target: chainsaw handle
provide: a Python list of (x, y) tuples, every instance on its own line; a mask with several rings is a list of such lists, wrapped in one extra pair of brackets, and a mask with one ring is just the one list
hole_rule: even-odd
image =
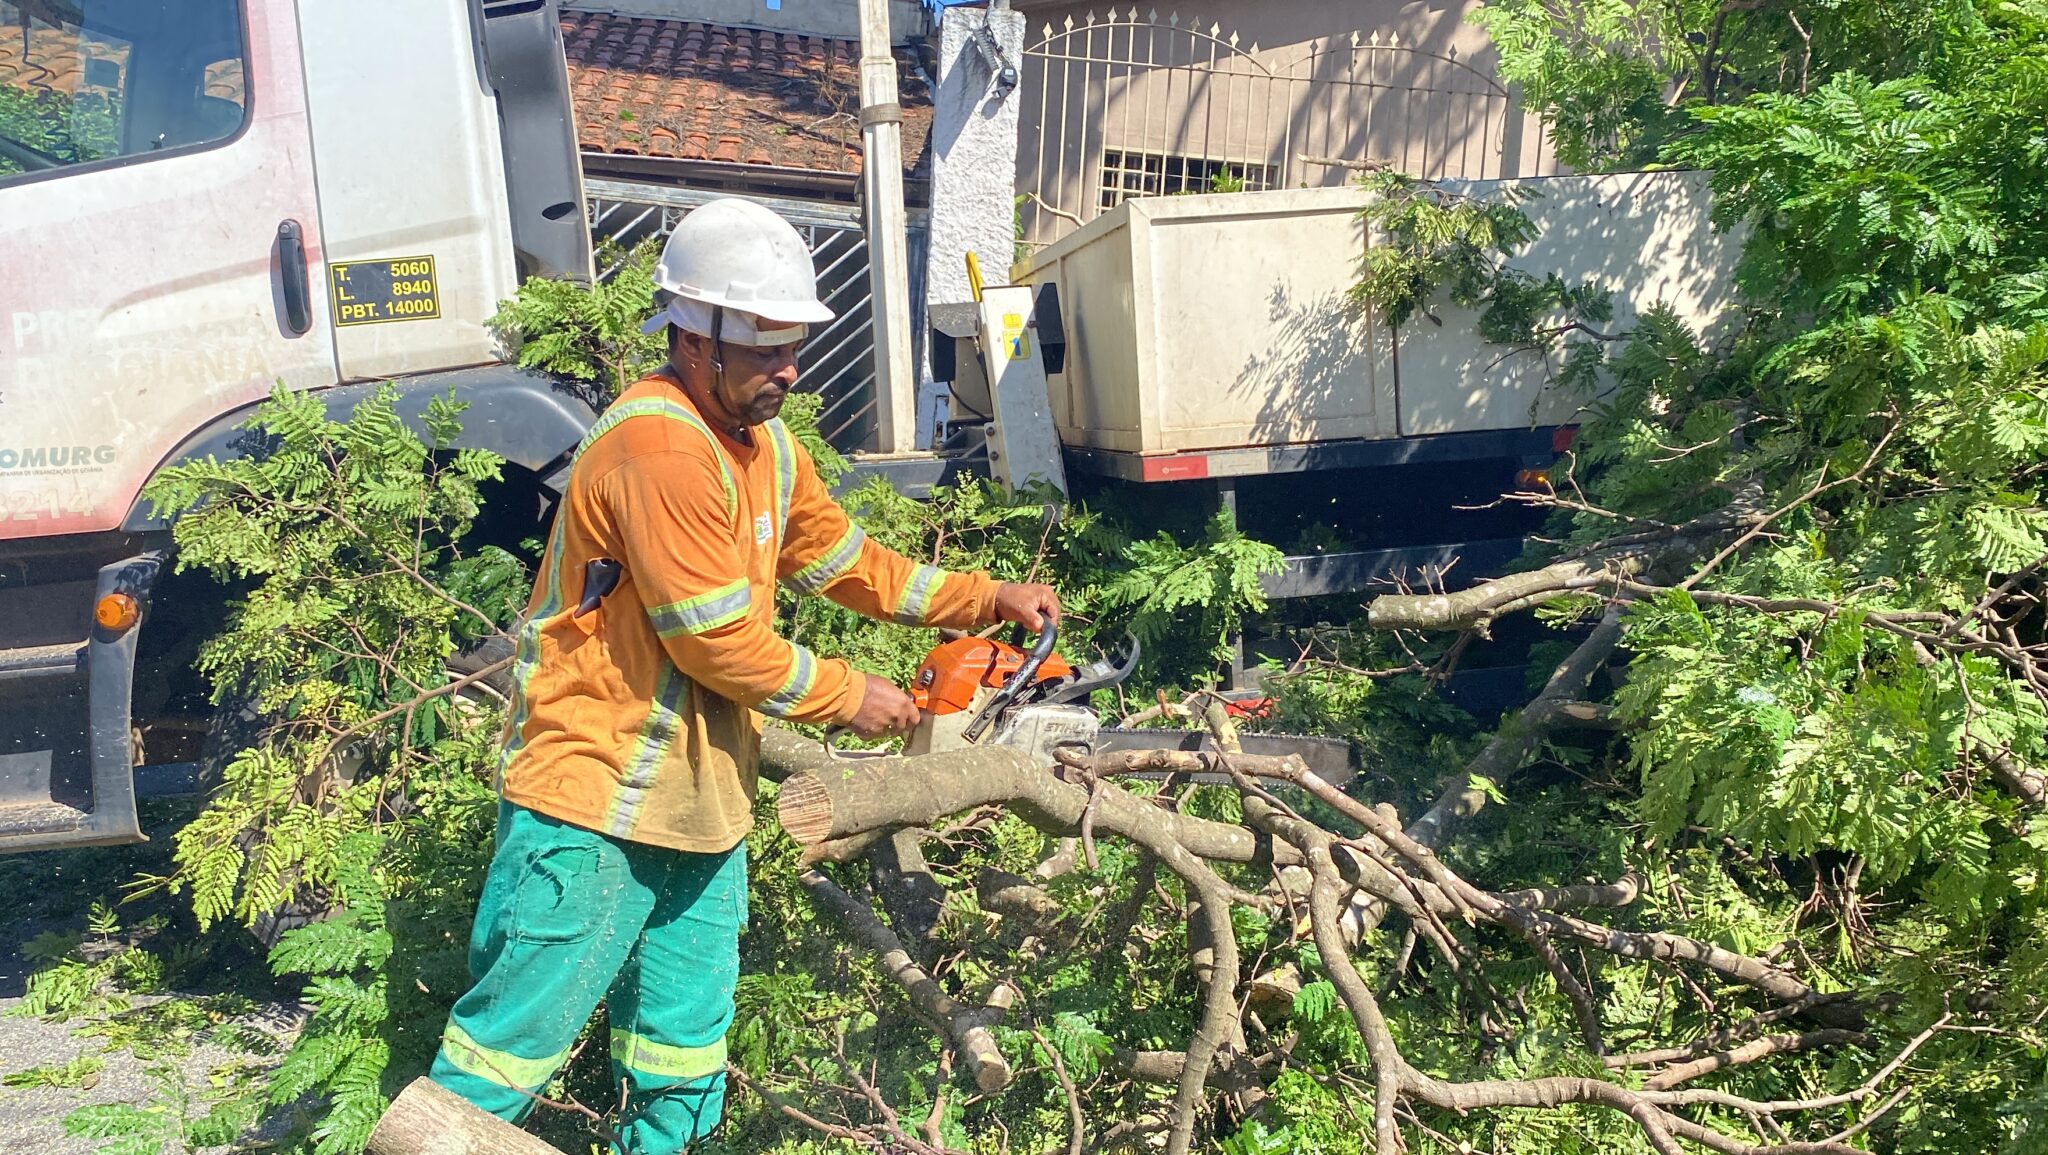
[[(1007, 709), (1024, 690), (1032, 684), (1037, 672), (1054, 650), (1058, 636), (1057, 623), (1049, 616), (1043, 616), (1037, 641), (1021, 665), (1004, 683), (969, 723), (963, 732), (963, 737), (970, 743), (978, 741), (989, 725)], [(1020, 623), (1013, 631), (1013, 644), (1021, 645), (1024, 628)]]
[[(1025, 685), (1030, 685), (1030, 679), (1054, 651), (1058, 635), (1058, 625), (1049, 615), (1041, 615), (1042, 627), (1037, 640), (1019, 669), (1006, 684), (1021, 682)], [(1021, 649), (1025, 628), (1020, 623), (1012, 629), (1011, 643)]]

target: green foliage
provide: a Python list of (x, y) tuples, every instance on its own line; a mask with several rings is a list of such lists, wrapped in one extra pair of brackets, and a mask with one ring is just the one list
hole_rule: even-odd
[(1101, 1068), (1103, 1058), (1111, 1053), (1113, 1044), (1109, 1036), (1099, 1029), (1089, 1017), (1069, 1011), (1055, 1014), (1050, 1038), (1052, 1046), (1057, 1050), (1071, 1077), (1084, 1080), (1094, 1077)]
[(96, 1055), (81, 1055), (60, 1066), (50, 1065), (34, 1067), (0, 1076), (0, 1086), (23, 1088), (88, 1088), (97, 1082), (97, 1076), (105, 1067), (104, 1059)]
[(1373, 197), (1361, 214), (1375, 236), (1385, 240), (1366, 249), (1361, 278), (1350, 293), (1355, 304), (1372, 306), (1396, 328), (1407, 323), (1418, 313), (1437, 325), (1443, 320), (1427, 308), (1439, 294), (1458, 307), (1478, 311), (1478, 333), (1490, 342), (1548, 350), (1563, 335), (1612, 318), (1608, 293), (1593, 286), (1570, 286), (1554, 273), (1541, 279), (1507, 266), (1506, 259), (1536, 236), (1534, 225), (1518, 205), (1539, 194), (1525, 186), (1506, 185), (1490, 197), (1480, 198), (1454, 193), (1395, 172), (1381, 172), (1364, 179)]
[(523, 602), (525, 575), (497, 546), (466, 552), (457, 545), (479, 510), (480, 485), (499, 475), (500, 460), (480, 450), (447, 448), (459, 426), (459, 405), (436, 397), (424, 414), (431, 445), (403, 425), (388, 386), (361, 405), (347, 423), (330, 421), (319, 399), (279, 389), (249, 423), (268, 438), (265, 453), (224, 462), (208, 459), (163, 470), (144, 491), (160, 508), (189, 511), (175, 525), (179, 566), (255, 583), (230, 609), (227, 629), (203, 644), (197, 664), (223, 707), (260, 720), (254, 740), (227, 762), (212, 806), (178, 836), (177, 873), (162, 881), (174, 890), (190, 887), (201, 926), (229, 917), (249, 924), (297, 900), (346, 904), (372, 881), (365, 835), (389, 817), (415, 771), (481, 774), (491, 760), (488, 706), (441, 692), (451, 651), (494, 635)]
[(100, 1155), (181, 1155), (186, 1151), (223, 1146), (236, 1141), (256, 1118), (255, 1101), (248, 1095), (230, 1095), (209, 1101), (193, 1095), (175, 1068), (160, 1064), (145, 1071), (153, 1095), (142, 1105), (123, 1103), (95, 1104), (79, 1108), (64, 1117), (63, 1126), (67, 1136), (101, 1141)]
[(1850, 70), (1885, 78), (1939, 62), (1949, 53), (1952, 37), (1977, 23), (1979, 6), (1966, 0), (1919, 3), (1908, 0), (1851, 0), (1802, 8), (1687, 0), (1656, 4), (1619, 0), (1488, 0), (1468, 17), (1485, 29), (1500, 55), (1500, 77), (1543, 115), (1559, 161), (1575, 169), (1636, 167), (1662, 159), (1660, 148), (1692, 128), (1697, 111), (1773, 91), (1803, 93), (1819, 77)]
[[(495, 637), (525, 601), (525, 568), (503, 548), (465, 543), (485, 483), (499, 475), (497, 458), (448, 446), (459, 430), (459, 407), (438, 398), (428, 406), (424, 441), (398, 419), (388, 387), (360, 406), (348, 422), (329, 421), (318, 399), (279, 391), (251, 419), (266, 451), (232, 462), (205, 461), (165, 471), (147, 491), (161, 506), (189, 511), (175, 525), (180, 565), (243, 581), (248, 591), (230, 605), (226, 628), (202, 646), (198, 664), (228, 708), (251, 719), (204, 812), (178, 834), (177, 870), (148, 884), (189, 892), (201, 924), (229, 918), (252, 925), (283, 910), (335, 914), (282, 935), (269, 960), (278, 976), (303, 975), (311, 1020), (250, 1110), (284, 1111), (309, 1092), (325, 1103), (323, 1114), (292, 1139), (311, 1152), (358, 1152), (388, 1099), (389, 1079), (423, 1070), (447, 1007), (464, 982), (461, 946), (488, 853), (499, 716), (493, 698), (444, 693), (452, 652)], [(154, 1135), (146, 1112), (89, 1121), (128, 1135)]]
[(596, 255), (600, 267), (618, 266), (615, 275), (591, 285), (537, 277), (524, 280), (514, 298), (503, 302), (488, 324), (518, 346), (518, 363), (579, 386), (593, 407), (602, 408), (611, 398), (661, 364), (666, 357), (665, 332), (642, 334), (640, 325), (653, 313), (656, 288), (652, 276), (660, 255), (660, 238), (650, 238), (626, 252), (607, 241)]
[[(1266, 607), (1258, 576), (1279, 568), (1280, 552), (1241, 534), (1226, 516), (1211, 517), (1196, 534), (1180, 537), (1161, 531), (1136, 540), (1116, 516), (1065, 502), (1052, 490), (1013, 494), (982, 480), (936, 491), (927, 501), (907, 499), (878, 478), (845, 495), (844, 505), (873, 539), (910, 557), (953, 569), (986, 572), (1001, 579), (1047, 581), (1059, 588), (1068, 614), (1062, 628), (1062, 649), (1073, 655), (1123, 650), (1126, 632), (1139, 638), (1146, 658), (1130, 690), (1145, 694), (1150, 686), (1200, 683), (1228, 658), (1227, 641), (1244, 617)], [(817, 651), (843, 654), (863, 668), (906, 682), (934, 641), (931, 633), (864, 619), (821, 599), (798, 600), (784, 594), (794, 637)]]
[[(106, 1019), (131, 1012), (133, 995), (155, 993), (162, 985), (164, 967), (161, 958), (125, 939), (117, 914), (102, 901), (95, 900), (88, 910), (86, 931), (81, 935), (44, 931), (20, 948), (21, 958), (37, 966), (27, 979), (22, 1000), (12, 1013), (44, 1017), (59, 1022), (80, 1019), (97, 1024), (88, 1029), (105, 1030)], [(145, 934), (157, 928), (143, 927)]]
[(1227, 510), (1212, 517), (1199, 543), (1186, 547), (1164, 532), (1131, 543), (1121, 554), (1121, 563), (1110, 568), (1095, 604), (1107, 620), (1122, 622), (1141, 642), (1157, 650), (1180, 634), (1208, 643), (1208, 656), (1212, 662), (1228, 661), (1230, 643), (1244, 615), (1267, 608), (1259, 578), (1283, 569), (1279, 550), (1243, 536)]
[[(2039, 644), (2042, 622), (1996, 592), (2040, 588), (2027, 575), (2048, 556), (2048, 321), (2039, 271), (2047, 254), (2048, 9), (2037, 3), (1901, 5), (1863, 0), (1808, 9), (1714, 4), (1556, 4), (1499, 0), (1478, 10), (1512, 79), (1547, 116), (1562, 158), (1575, 165), (1662, 163), (1711, 169), (1717, 222), (1745, 229), (1742, 325), (1710, 345), (1659, 308), (1621, 339), (1571, 345), (1562, 383), (1588, 398), (1570, 483), (1588, 508), (1557, 516), (1551, 531), (1565, 549), (1583, 547), (1634, 525), (1687, 522), (1742, 495), (1779, 515), (1768, 530), (1682, 591), (1640, 598), (1626, 617), (1631, 664), (1614, 700), (1622, 737), (1609, 762), (1551, 747), (1541, 763), (1571, 768), (1640, 828), (1653, 867), (1682, 881), (1658, 914), (1735, 950), (1762, 951), (1792, 935), (1824, 984), (1882, 994), (1875, 1057), (1793, 1067), (1800, 1093), (1851, 1086), (1970, 990), (1972, 1036), (1934, 1041), (1915, 1057), (1915, 1093), (1864, 1138), (1875, 1150), (2039, 1150), (2042, 1057), (2039, 951), (2048, 826), (1998, 787), (1985, 762), (1993, 753), (2036, 768), (2048, 761), (2048, 705), (2021, 665), (1988, 649), (1901, 636), (1914, 615), (2003, 615), (2012, 645)], [(1362, 293), (1386, 309), (1439, 293), (1461, 304), (1504, 301), (1497, 261), (1526, 239), (1469, 209), (1460, 220), (1433, 206), (1379, 210), (1407, 226)], [(1587, 1114), (1514, 1115), (1515, 1139), (1481, 1128), (1450, 1133), (1497, 1150), (1602, 1150), (1604, 1121)], [(1601, 842), (1585, 805), (1531, 808), (1527, 784), (1507, 783), (1512, 831), (1534, 809), (1574, 825), (1541, 837), (1590, 848)], [(1540, 863), (1528, 844), (1480, 830), (1462, 836), (1457, 856), (1508, 871)], [(1649, 1034), (1684, 1026), (1644, 992), (1606, 978), (1609, 1020), (1641, 1021)], [(1486, 333), (1499, 341), (1528, 316), (1555, 330), (1561, 299), (1536, 297), (1538, 308)], [(1524, 1057), (1538, 1070), (1565, 1058), (1537, 1048)], [(1689, 575), (1679, 568), (1645, 578), (1664, 585)]]
[(31, 166), (11, 156), (0, 155), (0, 178), (55, 167), (88, 163), (118, 155), (122, 94), (86, 89), (75, 95), (58, 91), (27, 89), (11, 84), (0, 87), (0, 139), (39, 155), (47, 163)]

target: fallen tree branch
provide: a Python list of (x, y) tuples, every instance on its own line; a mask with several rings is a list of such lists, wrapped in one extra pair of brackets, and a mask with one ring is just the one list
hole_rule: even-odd
[(1973, 739), (1980, 756), (2001, 786), (2027, 805), (2037, 810), (2048, 810), (2048, 775), (2025, 766), (2007, 750), (1996, 750), (1983, 741)]
[(1474, 786), (1474, 778), (1498, 783), (1515, 771), (1544, 735), (1558, 703), (1578, 700), (1621, 641), (1624, 602), (1610, 604), (1596, 628), (1552, 674), (1541, 691), (1516, 720), (1504, 725), (1488, 745), (1453, 778), (1431, 808), (1408, 827), (1407, 835), (1422, 846), (1438, 846), (1453, 822), (1475, 816), (1488, 802), (1487, 792)]
[(1640, 894), (1641, 879), (1633, 873), (1609, 884), (1590, 884), (1528, 889), (1510, 892), (1497, 892), (1494, 896), (1502, 905), (1521, 909), (1556, 911), (1588, 907), (1620, 908), (1632, 905)]
[(1024, 923), (1034, 933), (1046, 933), (1064, 919), (1066, 913), (1055, 898), (1041, 887), (1019, 876), (994, 868), (984, 868), (976, 880), (976, 896), (978, 904), (984, 911)]
[(1630, 545), (1487, 581), (1455, 593), (1381, 595), (1368, 604), (1368, 624), (1375, 629), (1455, 630), (1483, 632), (1499, 616), (1574, 592), (1597, 589), (1645, 572), (1672, 555), (1693, 548), (1693, 538), (1675, 535), (1659, 541)]
[(1085, 1119), (1079, 1093), (1060, 1055), (1038, 1028), (1034, 1026), (1029, 1032), (1050, 1061), (1066, 1101), (1069, 1119), (1070, 1137), (1067, 1151), (1069, 1155), (1083, 1155), (1085, 1136)]
[(781, 1114), (823, 1135), (856, 1143), (873, 1150), (881, 1151), (886, 1150), (885, 1144), (876, 1137), (861, 1131), (820, 1120), (749, 1077), (737, 1066), (728, 1064), (726, 1070), (727, 1077), (757, 1096)]
[(1536, 570), (1505, 575), (1450, 594), (1386, 594), (1368, 604), (1368, 624), (1375, 629), (1458, 630), (1483, 632), (1494, 619), (1565, 595), (1664, 569), (1707, 548), (1709, 543), (1732, 533), (1752, 529), (1768, 517), (1782, 516), (1783, 511), (1766, 515), (1760, 510), (1761, 488), (1752, 483), (1742, 486), (1725, 506), (1679, 526), (1639, 531), (1611, 538)]
[(1866, 1047), (1870, 1041), (1869, 1036), (1853, 1031), (1832, 1028), (1803, 1033), (1787, 1033), (1763, 1036), (1740, 1046), (1669, 1067), (1644, 1082), (1644, 1089), (1658, 1091), (1671, 1089), (1691, 1080), (1719, 1070), (1751, 1063), (1776, 1054), (1852, 1044)]
[(366, 1142), (365, 1151), (372, 1155), (429, 1155), (451, 1151), (469, 1155), (562, 1155), (559, 1149), (478, 1108), (460, 1096), (422, 1076), (410, 1082), (385, 1111)]
[(933, 834), (923, 827), (906, 827), (892, 831), (888, 837), (874, 844), (867, 855), (873, 883), (891, 927), (922, 960), (931, 962), (932, 937), (946, 900), (946, 890), (933, 876), (923, 854), (922, 843)]
[[(1179, 1051), (1140, 1051), (1115, 1046), (1106, 1058), (1107, 1065), (1119, 1073), (1137, 1081), (1177, 1085), (1185, 1073), (1187, 1055)], [(1220, 1091), (1233, 1094), (1258, 1089), (1263, 1085), (1257, 1067), (1245, 1056), (1234, 1052), (1227, 1056), (1228, 1061), (1217, 1064), (1210, 1073), (1210, 1084)]]
[[(1675, 1155), (1692, 1143), (1729, 1155), (1833, 1155), (1850, 1151), (1841, 1138), (1794, 1144), (1765, 1124), (1778, 1143), (1752, 1142), (1672, 1113), (1681, 1107), (1716, 1107), (1761, 1119), (1782, 1111), (1823, 1109), (1865, 1099), (1925, 1039), (1917, 1040), (1865, 1088), (1821, 1100), (1773, 1104), (1676, 1085), (1715, 1070), (1797, 1049), (1863, 1041), (1860, 1010), (1847, 998), (1821, 995), (1789, 970), (1682, 935), (1622, 930), (1559, 912), (1573, 907), (1627, 906), (1641, 889), (1637, 879), (1493, 894), (1462, 879), (1388, 807), (1371, 807), (1338, 791), (1293, 758), (1254, 764), (1229, 751), (1231, 731), (1211, 720), (1220, 750), (1177, 757), (1174, 769), (1220, 770), (1238, 787), (1248, 827), (1193, 819), (1091, 774), (1037, 767), (1019, 750), (988, 748), (909, 758), (832, 759), (816, 744), (770, 738), (785, 782), (779, 802), (786, 829), (802, 844), (817, 846), (879, 830), (924, 827), (950, 814), (996, 805), (1054, 834), (1070, 834), (1092, 807), (1097, 833), (1134, 843), (1142, 862), (1171, 869), (1187, 886), (1188, 949), (1201, 990), (1198, 1016), (1184, 1052), (1116, 1051), (1108, 1065), (1135, 1080), (1172, 1082), (1176, 1089), (1162, 1128), (1167, 1155), (1190, 1152), (1209, 1089), (1259, 1096), (1264, 1086), (1243, 1042), (1240, 960), (1231, 915), (1233, 902), (1256, 901), (1218, 877), (1210, 861), (1242, 862), (1307, 872), (1308, 930), (1342, 1002), (1360, 1031), (1372, 1066), (1375, 1150), (1400, 1151), (1399, 1118), (1404, 1100), (1456, 1112), (1499, 1107), (1605, 1106), (1635, 1120), (1653, 1151)], [(1704, 968), (1783, 1002), (1763, 1022), (1801, 1014), (1821, 1020), (1822, 1030), (1687, 1055), (1641, 1092), (1601, 1078), (1556, 1077), (1452, 1083), (1409, 1066), (1357, 967), (1350, 965), (1342, 905), (1355, 890), (1383, 909), (1400, 909), (1481, 1000), (1459, 963), (1471, 957), (1451, 929), (1460, 921), (1496, 925), (1522, 938), (1554, 974), (1593, 1053), (1602, 1050), (1597, 998), (1554, 945), (1562, 939), (1619, 957)], [(972, 1068), (976, 1054), (969, 1031), (995, 1022), (988, 1008), (968, 1010), (947, 996), (867, 907), (812, 870), (802, 880), (823, 905), (842, 916)], [(977, 879), (977, 896), (988, 907), (1022, 918), (1060, 917), (1058, 903), (1029, 880), (992, 870)], [(1572, 700), (1619, 639), (1619, 604), (1553, 680), (1556, 700)], [(1260, 782), (1291, 783), (1365, 831), (1347, 840), (1290, 809)], [(1135, 1129), (1120, 1124), (1100, 1131), (1098, 1145)], [(1132, 901), (1155, 892), (1146, 884)]]
[(1605, 1057), (1603, 1064), (1610, 1069), (1660, 1065), (1691, 1060), (1745, 1041), (1758, 1035), (1767, 1027), (1804, 1012), (1808, 1004), (1792, 1003), (1759, 1013), (1732, 1026), (1712, 1033), (1684, 1046)]
[[(1063, 749), (1054, 753), (1062, 764), (1085, 770), (1102, 778), (1143, 773), (1217, 774), (1222, 772), (1215, 752), (1156, 749), (1133, 749), (1089, 754)], [(1231, 763), (1246, 773), (1259, 777), (1282, 778), (1294, 757), (1288, 756), (1234, 754), (1229, 755)]]
[(1822, 469), (1822, 479), (1799, 496), (1748, 525), (1743, 533), (1718, 551), (1682, 582), (1680, 588), (1690, 590), (1721, 564), (1764, 533), (1771, 524), (1835, 488), (1854, 483), (1867, 475), (1881, 457), (1885, 448), (1903, 426), (1903, 419), (1896, 419), (1873, 447), (1863, 463), (1852, 473), (1830, 482), (1825, 480), (1826, 468)]
[(849, 926), (859, 941), (875, 953), (884, 972), (903, 989), (920, 1016), (940, 1030), (962, 1055), (976, 1083), (984, 1092), (995, 1092), (1008, 1085), (1014, 1073), (988, 1028), (1001, 1019), (1003, 1008), (995, 1005), (969, 1009), (955, 1000), (914, 960), (895, 933), (881, 923), (869, 906), (856, 900), (815, 868), (800, 873), (799, 880), (814, 900)]
[[(763, 735), (762, 763), (774, 763), (786, 777), (776, 805), (782, 827), (796, 842), (807, 847), (883, 828), (928, 825), (943, 816), (1000, 802), (1040, 829), (1056, 835), (1077, 835), (1090, 791), (1047, 772), (1022, 751), (1002, 746), (976, 747), (921, 756), (848, 759), (833, 759), (820, 745), (792, 732), (771, 729)], [(1110, 785), (1100, 798), (1095, 826), (1122, 835), (1142, 826), (1202, 859), (1246, 863), (1277, 861), (1284, 865), (1295, 855), (1273, 860), (1272, 844), (1239, 825), (1200, 819), (1165, 810)]]

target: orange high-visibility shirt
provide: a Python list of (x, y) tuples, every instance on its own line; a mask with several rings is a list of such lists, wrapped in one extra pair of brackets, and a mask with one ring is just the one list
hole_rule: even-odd
[[(831, 497), (806, 453), (778, 419), (754, 428), (750, 446), (716, 433), (677, 384), (655, 375), (627, 389), (592, 428), (578, 451), (519, 640), (501, 790), (507, 800), (575, 825), (624, 839), (695, 852), (719, 852), (734, 846), (750, 828), (762, 714), (809, 723), (844, 723), (859, 710), (866, 683), (846, 661), (815, 654), (773, 632), (774, 583), (827, 597), (857, 612), (906, 624), (966, 628), (993, 620), (994, 580), (914, 563), (866, 538)], [(576, 618), (587, 563), (599, 557), (619, 561), (624, 575), (596, 611)]]

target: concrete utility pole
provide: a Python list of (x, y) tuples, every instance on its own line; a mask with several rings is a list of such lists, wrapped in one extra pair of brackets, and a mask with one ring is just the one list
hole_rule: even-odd
[(876, 411), (880, 448), (885, 454), (914, 451), (917, 383), (912, 341), (901, 137), (902, 110), (888, 18), (889, 0), (859, 0), (861, 23), (861, 126), (864, 146), (863, 179), (871, 272), (872, 312), (876, 367)]

